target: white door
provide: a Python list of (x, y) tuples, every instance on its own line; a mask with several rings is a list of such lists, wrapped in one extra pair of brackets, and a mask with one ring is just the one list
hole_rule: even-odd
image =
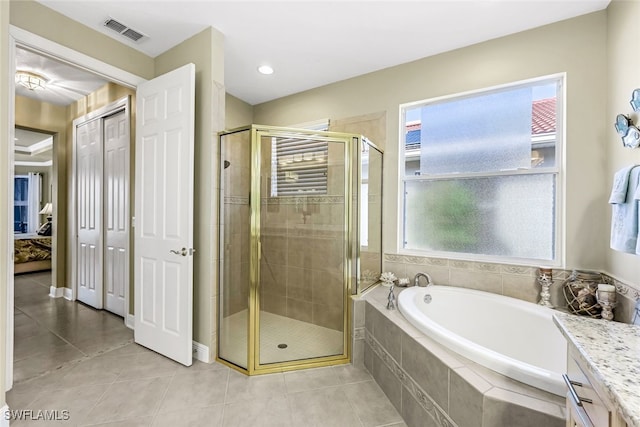
[(130, 142), (127, 115), (124, 110), (116, 114), (105, 118), (103, 123), (104, 131), (104, 201), (105, 207), (104, 218), (105, 232), (104, 277), (105, 309), (123, 317), (129, 309), (125, 310), (125, 293), (129, 276), (129, 224), (129, 148)]
[(94, 120), (77, 127), (77, 144), (76, 148), (77, 170), (77, 264), (78, 300), (99, 309), (103, 308), (102, 267), (102, 179), (102, 129), (100, 120)]
[(195, 65), (188, 64), (178, 69), (138, 86), (136, 114), (134, 260), (135, 300), (135, 342), (188, 366), (192, 364), (193, 251), (194, 134)]

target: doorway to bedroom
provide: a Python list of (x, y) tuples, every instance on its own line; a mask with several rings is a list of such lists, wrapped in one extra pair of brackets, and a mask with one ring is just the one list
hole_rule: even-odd
[[(102, 310), (96, 310), (73, 300), (70, 276), (76, 266), (70, 256), (70, 245), (74, 234), (68, 225), (72, 210), (70, 201), (75, 193), (72, 177), (73, 173), (71, 148), (73, 119), (87, 114), (112, 100), (128, 95), (132, 91), (111, 83), (100, 77), (24, 48), (16, 47), (15, 138), (14, 229), (14, 314), (13, 379), (16, 385), (96, 354), (128, 344), (133, 340), (133, 331), (125, 326), (124, 318)], [(23, 85), (19, 78), (21, 70), (30, 76)], [(44, 89), (35, 83), (42, 77)]]

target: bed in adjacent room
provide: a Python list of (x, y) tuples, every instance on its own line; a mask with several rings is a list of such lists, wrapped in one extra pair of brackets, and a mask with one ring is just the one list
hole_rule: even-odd
[(52, 253), (50, 236), (42, 236), (35, 234), (16, 234), (14, 242), (14, 273), (16, 274), (40, 271), (51, 270), (51, 263)]

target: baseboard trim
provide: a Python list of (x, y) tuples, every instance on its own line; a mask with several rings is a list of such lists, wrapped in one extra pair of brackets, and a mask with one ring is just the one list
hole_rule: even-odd
[(1, 412), (0, 427), (9, 427), (10, 425), (11, 416), (9, 408), (7, 404), (5, 404), (0, 410)]
[(58, 298), (63, 297), (65, 288), (59, 288), (52, 286), (50, 286), (50, 291), (49, 296), (52, 298)]
[(73, 292), (71, 288), (68, 288), (66, 287), (61, 289), (63, 289), (63, 294), (64, 298), (70, 301), (74, 300), (73, 299)]
[(209, 348), (206, 346), (200, 343), (193, 341), (193, 355), (195, 359), (205, 363), (210, 363), (210, 355)]
[(129, 314), (128, 313), (125, 319), (125, 326), (133, 330), (135, 329), (135, 315)]

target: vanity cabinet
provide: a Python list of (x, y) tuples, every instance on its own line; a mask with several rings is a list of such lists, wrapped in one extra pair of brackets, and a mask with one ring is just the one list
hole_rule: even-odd
[(568, 389), (566, 400), (567, 408), (567, 427), (626, 427), (627, 425), (615, 409), (613, 403), (607, 398), (602, 389), (578, 356), (570, 349), (568, 356), (567, 374), (563, 376)]

